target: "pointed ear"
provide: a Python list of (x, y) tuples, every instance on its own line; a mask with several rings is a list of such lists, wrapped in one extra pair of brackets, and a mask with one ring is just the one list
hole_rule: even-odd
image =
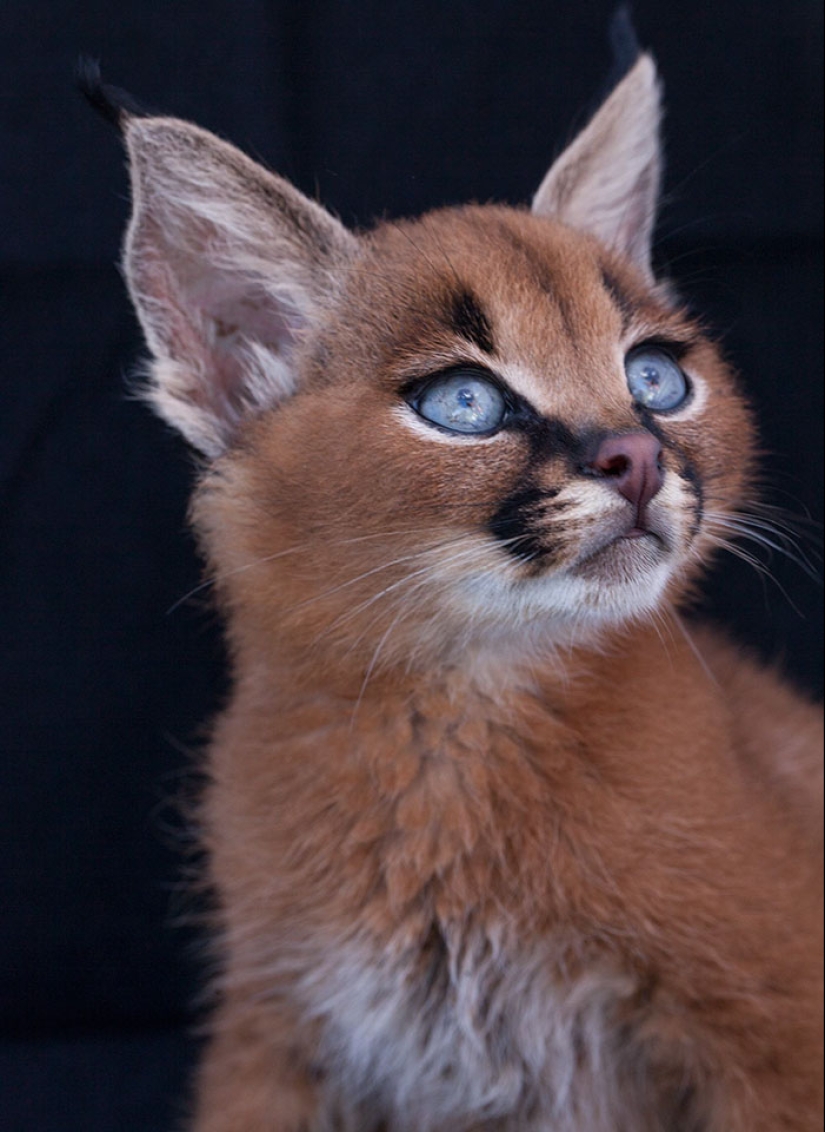
[(649, 55), (641, 55), (624, 79), (616, 87), (586, 127), (554, 163), (533, 200), (532, 211), (539, 216), (551, 216), (595, 236), (633, 261), (652, 282), (651, 247), (662, 168), (659, 134), (661, 114), (660, 87), (654, 62)]
[(148, 396), (160, 414), (208, 457), (216, 456), (229, 445), (243, 416), (275, 405), (295, 389), (295, 353), (303, 335), (319, 323), (353, 257), (358, 241), (333, 216), (289, 185), (210, 133), (176, 119), (129, 116), (122, 122), (129, 154), (134, 208), (125, 243), (124, 272), (153, 358)]

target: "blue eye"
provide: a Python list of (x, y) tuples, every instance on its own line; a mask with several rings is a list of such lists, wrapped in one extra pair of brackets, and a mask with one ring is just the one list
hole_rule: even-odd
[(471, 371), (457, 371), (431, 382), (412, 403), (417, 412), (427, 421), (453, 432), (479, 435), (492, 433), (502, 425), (507, 412), (507, 405), (503, 394), (495, 383)]
[(642, 346), (628, 354), (625, 365), (628, 387), (635, 401), (642, 406), (654, 411), (667, 411), (677, 408), (686, 400), (689, 390), (687, 379), (675, 360), (665, 350), (650, 346)]

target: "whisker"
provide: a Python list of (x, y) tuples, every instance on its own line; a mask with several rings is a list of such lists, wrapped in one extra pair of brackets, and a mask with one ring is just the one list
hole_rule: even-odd
[(231, 577), (260, 565), (264, 564), (294, 553), (298, 553), (307, 548), (308, 543), (301, 546), (294, 546), (257, 559), (251, 562), (216, 575), (193, 588), (176, 601), (166, 612), (166, 616), (170, 615), (189, 599), (199, 593)]
[(786, 552), (789, 548), (803, 557), (805, 553), (800, 545), (800, 539), (804, 537), (810, 545), (814, 545), (812, 532), (800, 532), (787, 523), (781, 524), (776, 521), (740, 513), (726, 518), (727, 523), (747, 535), (757, 535), (765, 538), (769, 535), (778, 540), (781, 545), (777, 546), (772, 542), (773, 547), (781, 552)]
[[(801, 528), (815, 528), (821, 536), (822, 524), (813, 517), (806, 508), (804, 514), (762, 501), (746, 499), (742, 503), (738, 513), (758, 517), (764, 517), (778, 526), (785, 527), (792, 531), (797, 531)], [(810, 531), (803, 532), (808, 535)]]
[[(382, 599), (393, 594), (397, 594), (397, 599), (408, 603), (410, 598), (425, 588), (437, 576), (437, 572), (445, 567), (468, 558), (478, 557), (485, 550), (474, 541), (470, 546), (445, 559), (440, 559), (396, 581), (357, 605), (341, 614), (315, 638), (313, 645), (317, 645), (327, 636)], [(383, 612), (379, 612), (353, 642), (347, 651), (348, 656), (381, 619)], [(518, 536), (503, 541), (503, 545), (514, 545), (525, 540), (526, 536)], [(537, 556), (531, 554), (526, 561), (530, 561)]]
[[(777, 522), (758, 515), (754, 516), (741, 511), (729, 514), (712, 511), (707, 511), (705, 516), (709, 529), (749, 541), (768, 550), (777, 552), (796, 564), (803, 572), (814, 580), (819, 581), (820, 575), (810, 556), (799, 544), (798, 539), (787, 523), (783, 529)], [(731, 549), (729, 544), (725, 549)]]
[(680, 614), (674, 609), (672, 612), (672, 620), (680, 631), (684, 638), (688, 646), (708, 678), (713, 685), (718, 687), (718, 681), (695, 642)]
[(708, 537), (713, 545), (729, 553), (745, 562), (758, 573), (764, 576), (770, 576), (771, 572), (760, 559), (732, 541), (721, 536), (708, 533)]
[[(283, 556), (311, 549), (314, 544), (306, 542), (256, 559), (239, 567), (217, 574), (212, 578), (206, 580), (179, 598), (167, 613), (171, 612), (196, 593), (238, 573)], [(344, 546), (387, 538), (398, 538), (432, 531), (432, 523), (383, 529), (365, 534), (326, 541), (325, 546)], [(466, 513), (479, 512), (485, 516), (493, 511), (498, 504), (498, 500), (481, 500), (479, 501), (452, 501), (450, 505), (452, 510), (458, 509)]]
[(754, 513), (775, 514), (794, 523), (801, 523), (814, 526), (821, 530), (822, 524), (813, 517), (808, 507), (796, 493), (779, 487), (776, 482), (775, 477), (783, 473), (775, 471), (768, 488), (772, 497), (785, 496), (793, 505), (793, 511), (787, 507), (768, 502), (761, 498), (755, 499), (743, 499), (740, 504)]
[(804, 615), (780, 581), (764, 563), (744, 549), (727, 539), (711, 534), (707, 534), (712, 544), (744, 561), (750, 566), (762, 577), (771, 581), (777, 588), (794, 611), (800, 618), (804, 619)]
[[(170, 615), (189, 599), (202, 591), (239, 574), (291, 554), (298, 554), (314, 548), (312, 543), (303, 543), (269, 555), (262, 556), (231, 570), (221, 572), (204, 581), (183, 595), (166, 611), (166, 616)], [(330, 546), (345, 546), (378, 539), (405, 537), (409, 535), (429, 532), (432, 528), (428, 526), (418, 526), (388, 531), (383, 531), (342, 539), (332, 540), (325, 545)]]
[(395, 566), (418, 560), (429, 554), (448, 548), (466, 539), (467, 535), (462, 535), (409, 554), (401, 556), (371, 568), (345, 581), (295, 605), (285, 612), (288, 615), (353, 586), (366, 579), (391, 568)]
[(380, 654), (393, 629), (403, 618), (407, 612), (403, 607), (398, 612), (382, 635), (374, 651), (363, 680), (352, 713), (350, 723), (350, 730), (354, 727), (357, 715), (370, 680), (376, 668)]
[(670, 646), (674, 641), (674, 635), (669, 615), (670, 611), (667, 609), (662, 609), (654, 608), (649, 615), (651, 623), (655, 631), (672, 666), (673, 666), (673, 659)]
[[(445, 559), (441, 559), (409, 574), (385, 587), (380, 591), (337, 617), (317, 639), (319, 641), (325, 636), (371, 606), (376, 602), (422, 576), (431, 575), (438, 569), (469, 557), (474, 557), (480, 554), (480, 549), (476, 541), (472, 545)], [(455, 545), (466, 540), (462, 539), (446, 545)], [(410, 557), (419, 558), (430, 551)], [(432, 549), (442, 549), (442, 547)]]

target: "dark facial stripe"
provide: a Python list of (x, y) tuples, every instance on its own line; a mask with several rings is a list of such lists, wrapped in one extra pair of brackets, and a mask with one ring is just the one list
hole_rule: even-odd
[(638, 308), (636, 304), (623, 288), (614, 275), (605, 268), (601, 268), (601, 276), (603, 285), (621, 316), (623, 332), (627, 330)]
[(557, 418), (539, 416), (532, 413), (524, 413), (516, 422), (516, 426), (522, 429), (526, 436), (530, 445), (530, 464), (532, 468), (550, 458), (562, 457), (573, 462), (574, 466), (582, 462), (583, 453), (589, 450), (591, 442), (590, 436), (578, 436), (570, 428)]
[(453, 295), (449, 311), (450, 328), (457, 334), (475, 345), (486, 354), (494, 354), (495, 348), (490, 321), (472, 292), (465, 289)]
[(532, 486), (526, 486), (516, 491), (503, 501), (489, 522), (489, 530), (497, 538), (505, 542), (505, 548), (512, 557), (522, 561), (531, 561), (540, 560), (549, 552), (546, 543), (535, 530), (537, 520), (541, 514), (543, 506), (551, 494)]
[(572, 341), (576, 342), (578, 336), (577, 323), (573, 306), (559, 291), (550, 268), (546, 261), (533, 245), (525, 241), (502, 222), (499, 226), (500, 234), (521, 258), (528, 269), (537, 287), (553, 301), (560, 315), (565, 332)]
[(557, 549), (549, 536), (547, 519), (549, 511), (557, 511), (567, 505), (553, 502), (559, 493), (559, 488), (537, 486), (536, 479), (542, 465), (554, 458), (576, 468), (589, 442), (587, 438), (578, 437), (558, 419), (536, 417), (532, 412), (525, 414), (514, 426), (522, 429), (530, 446), (530, 452), (526, 468), (519, 484), (501, 503), (489, 521), (488, 528), (493, 536), (501, 540), (507, 553), (519, 561), (532, 563), (536, 572), (540, 572)]

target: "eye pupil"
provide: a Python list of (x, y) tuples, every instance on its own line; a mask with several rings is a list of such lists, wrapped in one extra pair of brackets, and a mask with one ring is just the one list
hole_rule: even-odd
[(648, 385), (655, 389), (659, 388), (661, 384), (660, 376), (657, 370), (652, 366), (646, 366), (641, 373)]

